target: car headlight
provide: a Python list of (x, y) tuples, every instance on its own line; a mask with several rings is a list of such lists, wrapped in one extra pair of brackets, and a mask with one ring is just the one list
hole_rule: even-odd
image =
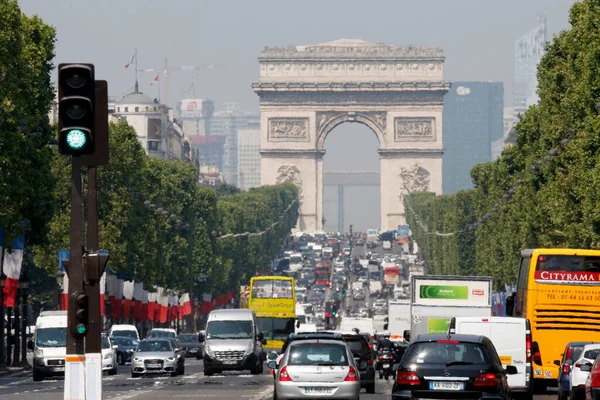
[(205, 345), (204, 350), (207, 355), (211, 357), (214, 357), (214, 354), (212, 350), (209, 346)]
[(140, 358), (136, 357), (132, 359), (134, 360), (132, 361), (136, 362), (140, 362), (143, 360)]
[(105, 359), (109, 359), (113, 358), (113, 354), (112, 353), (107, 353), (103, 358)]
[(253, 353), (254, 351), (254, 343), (252, 342), (250, 342), (246, 350), (245, 354), (248, 355)]
[(169, 357), (168, 356), (167, 361), (171, 362), (175, 361), (175, 358), (173, 357)]
[(40, 348), (36, 348), (34, 352), (34, 356), (37, 357), (43, 357), (43, 353), (44, 354), (42, 349)]

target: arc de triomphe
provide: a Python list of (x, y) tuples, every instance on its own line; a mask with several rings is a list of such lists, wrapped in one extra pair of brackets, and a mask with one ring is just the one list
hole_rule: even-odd
[(325, 153), (324, 144), (328, 133), (343, 122), (357, 122), (368, 126), (378, 138), (381, 163), (381, 229), (394, 229), (405, 223), (402, 195), (407, 192), (424, 190), (441, 193), (442, 183), (442, 119), (443, 97), (451, 85), (443, 80), (443, 52), (440, 48), (400, 47), (358, 40), (344, 39), (323, 44), (277, 48), (266, 47), (259, 58), (260, 80), (252, 86), (260, 99), (261, 121), (261, 184), (273, 184), (290, 181), (299, 186), (301, 195), (300, 215), (297, 229), (304, 231), (322, 231), (323, 203), (322, 159)]

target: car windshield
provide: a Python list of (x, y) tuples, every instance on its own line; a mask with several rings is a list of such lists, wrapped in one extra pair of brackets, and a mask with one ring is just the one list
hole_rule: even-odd
[(43, 328), (37, 329), (35, 333), (36, 339), (36, 345), (39, 347), (65, 347), (66, 345), (67, 327), (57, 327), (55, 328)]
[(295, 345), (290, 349), (287, 364), (290, 365), (326, 366), (341, 365), (348, 365), (348, 359), (345, 345), (342, 345), (330, 343), (303, 343)]
[(596, 348), (597, 349), (591, 349), (584, 352), (583, 358), (585, 358), (591, 360), (595, 360), (598, 356), (600, 353), (600, 349)]
[(248, 320), (226, 320), (224, 321), (210, 321), (207, 326), (206, 331), (206, 339), (251, 339), (253, 336), (253, 332), (252, 321)]
[(102, 349), (109, 349), (111, 348), (111, 344), (108, 338), (109, 337), (103, 336), (102, 339)]
[(198, 342), (198, 338), (197, 335), (191, 334), (181, 334), (178, 336), (178, 340), (181, 342)]
[(137, 351), (140, 352), (173, 352), (171, 342), (167, 340), (144, 340), (139, 343)]
[(130, 330), (113, 330), (111, 336), (113, 336), (126, 337), (136, 339), (138, 339), (138, 336), (136, 331)]
[(111, 339), (115, 345), (119, 346), (132, 347), (137, 346), (139, 342), (136, 340), (131, 338), (123, 337), (114, 337)]
[(177, 337), (175, 333), (170, 331), (165, 331), (153, 330), (149, 333), (148, 338), (173, 338)]
[(488, 352), (481, 344), (461, 342), (449, 340), (444, 341), (428, 342), (417, 342), (410, 346), (402, 360), (403, 363), (418, 364), (446, 364), (454, 362), (462, 362), (474, 364), (489, 364), (489, 359)]

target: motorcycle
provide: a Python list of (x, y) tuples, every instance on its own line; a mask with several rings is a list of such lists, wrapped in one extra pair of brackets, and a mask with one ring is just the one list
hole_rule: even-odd
[(383, 349), (379, 356), (379, 378), (387, 380), (393, 375), (393, 369), (395, 357), (393, 351), (390, 349)]

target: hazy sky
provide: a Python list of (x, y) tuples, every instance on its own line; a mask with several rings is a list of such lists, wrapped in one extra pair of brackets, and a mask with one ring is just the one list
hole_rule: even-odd
[[(258, 101), (250, 85), (259, 78), (257, 58), (263, 46), (278, 46), (314, 44), (344, 38), (356, 38), (398, 45), (426, 45), (443, 47), (445, 54), (445, 80), (487, 80), (504, 82), (506, 105), (512, 104), (513, 40), (536, 26), (536, 13), (546, 13), (549, 38), (568, 26), (568, 11), (574, 0), (370, 0), (304, 0), (300, 1), (266, 0), (174, 0), (19, 0), (24, 13), (38, 15), (58, 30), (56, 62), (91, 62), (95, 64), (97, 77), (108, 81), (110, 96), (120, 96), (130, 91), (134, 83), (134, 70), (123, 68), (138, 48), (139, 68), (163, 68), (166, 56), (171, 66), (214, 64), (224, 64), (226, 68), (200, 71), (174, 71), (170, 74), (169, 103), (172, 107), (194, 85), (197, 97), (213, 99), (218, 106), (224, 102), (237, 102), (246, 110), (258, 110)], [(326, 144), (325, 169), (379, 170), (376, 138), (368, 129), (355, 124), (344, 124), (331, 133)], [(346, 225), (351, 218), (356, 230), (375, 227), (372, 221), (379, 221), (379, 193), (370, 189), (347, 189), (346, 197)], [(158, 97), (158, 87), (150, 85), (156, 73), (140, 73), (140, 89), (151, 97)], [(334, 187), (326, 193), (325, 216), (329, 223), (337, 223), (334, 202), (336, 193)], [(164, 101), (164, 77), (161, 73), (161, 96)]]

